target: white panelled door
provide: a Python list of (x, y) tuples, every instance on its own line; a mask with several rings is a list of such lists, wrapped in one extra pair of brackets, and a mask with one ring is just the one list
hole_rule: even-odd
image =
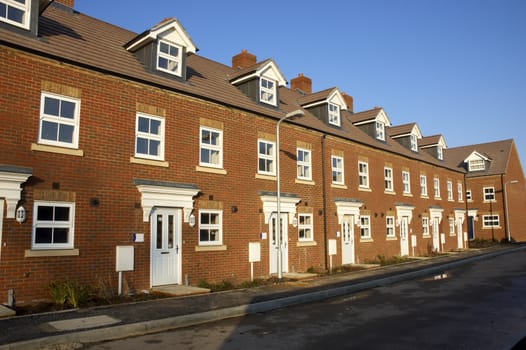
[(409, 246), (408, 221), (408, 217), (404, 215), (401, 219), (400, 224), (400, 237), (401, 251), (400, 255), (403, 256), (408, 256), (409, 254)]
[(355, 264), (355, 255), (354, 232), (354, 215), (344, 215), (342, 222), (342, 265), (349, 264)]
[[(277, 260), (279, 252), (277, 241), (277, 234), (276, 229), (277, 215), (272, 214), (270, 221), (269, 219), (270, 238), (269, 247), (270, 247), (269, 254), (269, 258), (270, 274), (276, 274), (278, 271)], [(287, 223), (288, 215), (287, 213), (281, 213), (280, 222), (280, 232), (281, 240), (280, 240), (282, 259), (282, 272), (288, 272), (288, 227)]]
[(152, 286), (162, 285), (177, 284), (181, 284), (181, 209), (155, 209), (151, 216), (151, 222), (152, 226), (151, 231), (151, 254)]

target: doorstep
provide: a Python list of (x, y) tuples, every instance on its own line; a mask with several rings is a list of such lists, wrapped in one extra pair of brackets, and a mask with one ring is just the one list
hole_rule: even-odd
[(0, 303), (0, 318), (7, 317), (15, 316), (16, 314), (16, 312), (10, 308), (4, 305), (1, 305)]
[(175, 284), (173, 285), (167, 285), (151, 287), (153, 292), (158, 292), (172, 295), (177, 296), (191, 295), (202, 294), (210, 293), (211, 289), (203, 288), (181, 285)]

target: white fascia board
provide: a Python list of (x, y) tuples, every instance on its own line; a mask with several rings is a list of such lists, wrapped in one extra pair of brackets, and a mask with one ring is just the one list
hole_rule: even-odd
[(482, 154), (476, 151), (474, 151), (463, 161), (466, 163), (467, 163), (472, 160), (477, 160), (481, 159), (487, 161), (491, 160), (490, 159)]
[(273, 61), (271, 61), (259, 68), (256, 72), (257, 76), (264, 77), (277, 82), (278, 86), (286, 86), (287, 82), (285, 78), (277, 66)]
[(347, 108), (347, 106), (345, 100), (339, 90), (337, 88), (333, 90), (333, 91), (329, 96), (327, 100), (327, 102), (333, 103), (339, 105), (341, 110), (346, 110)]
[(156, 27), (152, 28), (145, 36), (127, 48), (128, 51), (133, 51), (141, 47), (145, 44), (152, 41), (162, 38), (184, 47), (185, 47), (187, 53), (197, 53), (197, 48), (193, 42), (184, 29), (177, 20), (174, 19), (161, 24)]

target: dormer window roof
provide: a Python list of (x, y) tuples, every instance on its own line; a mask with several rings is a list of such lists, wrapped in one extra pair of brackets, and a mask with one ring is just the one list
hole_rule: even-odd
[(325, 90), (316, 93), (304, 96), (298, 99), (300, 106), (309, 110), (320, 119), (331, 125), (339, 127), (341, 126), (341, 111), (347, 109), (347, 105), (343, 96), (337, 88), (333, 88)]
[(386, 141), (386, 126), (390, 126), (391, 123), (388, 117), (383, 108), (379, 107), (375, 107), (375, 108), (367, 111), (356, 113), (351, 115), (350, 119), (353, 124), (363, 130), (371, 136), (378, 140), (382, 141)]
[(422, 138), (422, 134), (417, 124), (415, 123), (409, 123), (407, 124), (391, 127), (387, 130), (391, 138), (395, 139), (408, 148), (414, 152), (418, 152), (418, 140)]
[(419, 145), (421, 149), (425, 149), (428, 151), (438, 159), (443, 161), (443, 149), (448, 148), (442, 135), (434, 135), (432, 136), (423, 137), (419, 142), (421, 144)]
[(490, 160), (488, 157), (476, 151), (473, 151), (464, 161), (464, 163), (466, 163), (468, 167), (468, 171), (472, 172), (473, 171), (482, 171), (486, 170), (486, 165)]
[[(282, 86), (286, 86), (287, 82), (280, 70), (273, 60), (267, 58), (267, 60), (239, 70), (230, 76), (230, 83), (239, 87), (258, 102), (264, 103), (273, 106), (277, 106), (279, 101), (278, 94), (278, 88)], [(250, 87), (255, 81), (258, 93), (253, 96), (251, 96), (252, 89)]]
[(20, 27), (25, 29), (29, 29), (30, 19), (30, 8), (31, 0), (0, 0), (0, 21)]
[[(185, 61), (186, 55), (197, 52), (197, 48), (180, 23), (174, 18), (168, 18), (136, 37), (124, 46), (127, 50), (136, 54), (143, 62), (147, 66), (154, 70), (166, 73), (185, 79), (186, 75)], [(150, 56), (152, 51), (155, 57)]]

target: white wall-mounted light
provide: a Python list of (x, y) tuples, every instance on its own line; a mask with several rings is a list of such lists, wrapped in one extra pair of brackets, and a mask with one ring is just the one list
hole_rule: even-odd
[(189, 218), (189, 225), (190, 227), (194, 227), (195, 225), (195, 215), (193, 214), (191, 214)]
[(26, 211), (24, 207), (22, 206), (21, 206), (17, 208), (15, 217), (17, 222), (19, 223), (23, 223), (26, 219)]
[(292, 224), (294, 228), (296, 228), (298, 224), (298, 219), (295, 217), (293, 217)]

